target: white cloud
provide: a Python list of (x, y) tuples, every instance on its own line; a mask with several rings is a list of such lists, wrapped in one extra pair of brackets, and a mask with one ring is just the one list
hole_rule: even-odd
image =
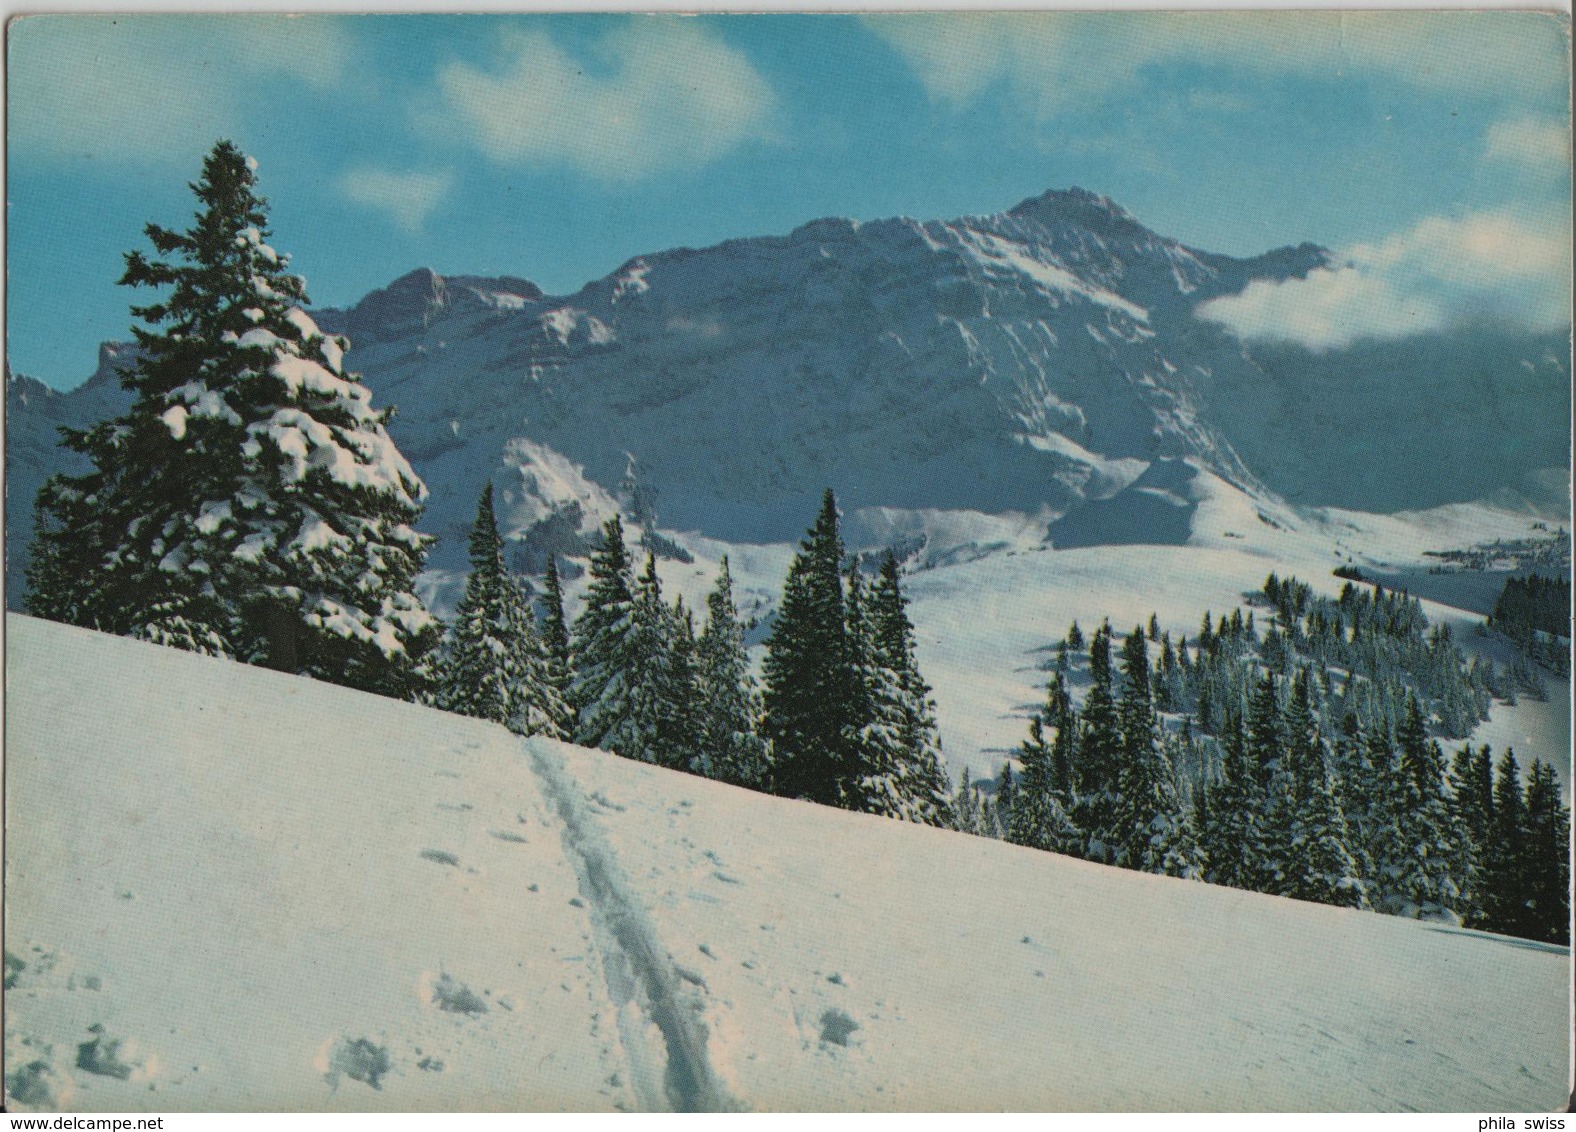
[(22, 17), (11, 26), (7, 103), (12, 149), (26, 158), (93, 158), (135, 163), (192, 162), (218, 137), (238, 134), (243, 121), (240, 110), (245, 84), (284, 79), (322, 89), (334, 86), (344, 75), (349, 42), (338, 19), (267, 15), (46, 15)]
[(662, 169), (708, 162), (747, 140), (764, 137), (773, 102), (770, 90), (743, 55), (711, 35), (694, 21), (664, 17), (636, 17), (606, 35), (590, 60), (575, 59), (542, 32), (514, 32), (506, 41), (508, 64), (496, 74), (454, 61), (439, 70), (438, 83), (446, 110), (467, 127), (488, 157), (503, 163), (560, 163), (609, 180), (635, 180)]
[[(1056, 104), (1107, 90), (1129, 77), (1136, 64), (1136, 53), (1114, 40), (1097, 53), (1081, 52), (1079, 44), (1100, 36), (1102, 20), (1087, 13), (888, 13), (867, 15), (865, 24), (899, 50), (934, 100), (966, 103), (1003, 78), (1031, 97), (1041, 112), (1054, 109)], [(1091, 54), (1098, 58), (1098, 65), (1090, 66)], [(1115, 30), (1108, 21), (1103, 27)]]
[(1455, 218), (1429, 216), (1405, 232), (1349, 249), (1341, 266), (1283, 282), (1255, 281), (1238, 294), (1216, 299), (1200, 307), (1198, 313), (1246, 339), (1297, 342), (1316, 349), (1341, 348), (1360, 338), (1393, 338), (1434, 330), (1469, 319), (1497, 319), (1536, 330), (1551, 330), (1570, 325), (1571, 234), (1568, 219), (1557, 215), (1530, 218), (1496, 211)]
[(1444, 324), (1444, 313), (1430, 300), (1403, 294), (1382, 277), (1350, 266), (1337, 269), (1316, 269), (1302, 279), (1283, 282), (1255, 281), (1239, 294), (1214, 300), (1198, 309), (1201, 316), (1220, 323), (1244, 339), (1298, 342), (1316, 349), (1340, 348), (1361, 337), (1397, 337), (1437, 329)]
[(340, 177), (339, 187), (344, 196), (354, 203), (384, 212), (398, 228), (412, 236), (420, 232), (429, 214), (438, 206), (453, 187), (454, 177), (451, 171), (427, 172), (395, 172), (372, 168), (357, 168)]
[(1280, 11), (1208, 12), (1039, 12), (875, 14), (866, 18), (867, 25), (902, 53), (935, 100), (964, 103), (997, 81), (1006, 81), (1044, 110), (1118, 88), (1146, 63), (1171, 59), (1233, 65), (1256, 71), (1339, 77), (1352, 71), (1389, 75), (1427, 89), (1549, 97), (1564, 90), (1567, 63), (1566, 26), (1556, 13), (1437, 11)]
[(1490, 159), (1522, 166), (1537, 172), (1558, 173), (1569, 169), (1571, 157), (1571, 132), (1568, 124), (1550, 119), (1528, 117), (1494, 124), (1489, 130), (1486, 141), (1485, 155)]

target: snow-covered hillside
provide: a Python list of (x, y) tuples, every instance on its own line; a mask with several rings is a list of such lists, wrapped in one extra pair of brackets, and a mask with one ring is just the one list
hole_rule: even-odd
[[(1024, 740), (1028, 717), (1042, 702), (1052, 649), (1075, 619), (1089, 630), (1107, 616), (1119, 633), (1144, 624), (1154, 612), (1162, 630), (1195, 638), (1206, 609), (1217, 617), (1240, 608), (1271, 572), (1306, 580), (1319, 594), (1334, 597), (1345, 583), (1331, 572), (1340, 563), (1383, 572), (1403, 587), (1416, 578), (1432, 579), (1429, 552), (1537, 534), (1530, 516), (1484, 506), (1458, 506), (1389, 517), (1330, 511), (1299, 514), (1258, 501), (1203, 472), (1190, 481), (1190, 499), (1155, 500), (1156, 505), (1178, 513), (1174, 540), (1141, 545), (1123, 534), (1130, 512), (1110, 510), (1111, 527), (1096, 530), (1087, 544), (1058, 550), (1027, 538), (939, 568), (918, 570), (906, 580), (922, 670), (935, 689), (943, 741), (954, 775), (966, 765), (975, 779), (995, 774), (1003, 758)], [(1548, 699), (1493, 704), (1492, 717), (1474, 732), (1473, 742), (1513, 747), (1525, 766), (1534, 757), (1550, 763), (1568, 784), (1571, 766), (1570, 681), (1545, 671)], [(1507, 666), (1516, 655), (1506, 640), (1481, 635), (1482, 614), (1424, 598), (1423, 608), (1431, 623), (1446, 623), (1463, 649)], [(1087, 518), (1103, 514), (1099, 504), (1078, 514)]]
[(784, 801), (321, 684), (11, 615), (7, 621), (6, 1083), (13, 1107), (94, 1110), (269, 1108), (1341, 1109), (1552, 1110), (1568, 1097), (1568, 950), (1123, 871), (956, 834)]

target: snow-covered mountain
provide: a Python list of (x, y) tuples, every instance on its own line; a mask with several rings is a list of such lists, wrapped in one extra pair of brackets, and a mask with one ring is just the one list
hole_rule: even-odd
[[(427, 528), (443, 537), (434, 565), (456, 567), (480, 483), (518, 465), (521, 439), (577, 464), (589, 480), (656, 514), (665, 526), (762, 543), (801, 531), (824, 486), (835, 485), (847, 506), (1057, 514), (1122, 490), (1157, 457), (1191, 457), (1229, 481), (1251, 489), (1259, 483), (1208, 419), (1208, 386), (1222, 371), (1252, 366), (1230, 335), (1191, 316), (1193, 305), (1262, 277), (1284, 278), (1325, 262), (1324, 252), (1309, 245), (1246, 261), (1201, 253), (1154, 234), (1109, 199), (1076, 190), (1048, 193), (1001, 214), (945, 222), (820, 220), (783, 236), (644, 255), (569, 297), (546, 296), (525, 280), (411, 273), (345, 311), (318, 311), (320, 324), (352, 337), (352, 360), (383, 404), (399, 405), (394, 436), (434, 490)], [(104, 367), (82, 394), (64, 394), (52, 413), (13, 396), (13, 424), (27, 453), (49, 448), (56, 417), (86, 417), (80, 398), (100, 412)]]
[[(1076, 189), (1048, 192), (1002, 213), (947, 221), (819, 219), (788, 234), (643, 255), (569, 296), (549, 296), (524, 279), (410, 273), (345, 310), (317, 311), (319, 324), (351, 336), (350, 367), (362, 373), (379, 403), (399, 406), (390, 432), (433, 490), (424, 528), (441, 537), (431, 561), (439, 571), (463, 568), (464, 538), (481, 485), (490, 478), (546, 527), (515, 523), (519, 568), (534, 569), (548, 548), (573, 553), (611, 500), (630, 515), (740, 543), (796, 539), (829, 484), (858, 525), (910, 529), (944, 513), (1018, 517), (1044, 527), (1064, 515), (1060, 543), (1116, 527), (1137, 538), (1153, 519), (1164, 542), (1179, 518), (1146, 483), (1186, 475), (1179, 460), (1267, 503), (1275, 497), (1373, 510), (1429, 506), (1531, 484), (1539, 469), (1563, 465), (1569, 388), (1554, 339), (1504, 334), (1325, 354), (1248, 347), (1193, 310), (1256, 279), (1288, 279), (1328, 262), (1327, 252), (1308, 244), (1245, 260), (1198, 251), (1152, 232), (1110, 199)], [(53, 425), (98, 419), (124, 402), (109, 370), (125, 349), (109, 346), (98, 374), (78, 391), (54, 395), (20, 377), (8, 382), (11, 523), (7, 532), (12, 608), (31, 530), (28, 509), (39, 479), (59, 463)], [(1078, 520), (1078, 509), (1116, 497), (1106, 514)]]
[(328, 685), (13, 615), (8, 617), (6, 1086), (13, 1109), (95, 1111), (562, 1109), (1555, 1111), (1567, 1097), (1569, 949), (1120, 870), (982, 839), (779, 799)]
[(567, 298), (538, 296), (514, 281), (443, 280), (423, 270), (323, 321), (353, 335), (357, 363), (382, 396), (402, 405), (401, 442), (434, 487), (433, 529), (448, 536), (514, 437), (525, 436), (567, 457), (604, 487), (622, 483), (667, 525), (738, 541), (776, 541), (798, 533), (826, 484), (835, 485), (846, 506), (1058, 513), (1121, 490), (1157, 457), (1193, 457), (1234, 483), (1253, 488), (1258, 482), (1208, 421), (1204, 388), (1212, 371), (1246, 364), (1235, 341), (1191, 316), (1192, 305), (1263, 275), (1285, 276), (1324, 262), (1312, 246), (1248, 262), (1203, 255), (1151, 233), (1110, 200), (1076, 190), (1027, 201), (1005, 214), (944, 222), (821, 220), (782, 236), (642, 256)]

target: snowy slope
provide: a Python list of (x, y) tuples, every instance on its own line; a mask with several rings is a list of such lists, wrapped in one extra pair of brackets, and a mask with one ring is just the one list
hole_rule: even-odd
[(5, 1050), (13, 1104), (86, 1110), (257, 1108), (1174, 1108), (1552, 1110), (1568, 1096), (1567, 950), (1121, 871), (992, 842), (774, 799), (349, 691), (11, 615), (8, 619), (8, 952)]
[[(1194, 638), (1206, 609), (1217, 617), (1246, 606), (1245, 597), (1261, 588), (1268, 573), (1298, 577), (1326, 596), (1336, 596), (1345, 582), (1331, 573), (1342, 563), (1422, 571), (1431, 560), (1425, 552), (1535, 534), (1531, 516), (1484, 506), (1454, 506), (1421, 513), (1375, 516), (1343, 511), (1296, 512), (1246, 495), (1205, 472), (1196, 472), (1181, 492), (1167, 490), (1155, 503), (1182, 517), (1170, 545), (1138, 545), (1123, 534), (1131, 514), (1096, 504), (1074, 515), (1078, 524), (1110, 520), (1087, 544), (1063, 550), (1022, 541), (971, 561), (915, 572), (904, 582), (917, 632), (919, 665), (935, 691), (943, 742), (954, 776), (966, 765), (975, 779), (995, 774), (1004, 756), (1023, 742), (1029, 715), (1041, 705), (1054, 647), (1075, 619), (1088, 631), (1108, 616), (1118, 633), (1146, 623), (1153, 611), (1163, 631)], [(1568, 785), (1571, 772), (1570, 683), (1548, 674), (1549, 700), (1492, 705), (1492, 718), (1474, 733), (1473, 742), (1513, 745), (1524, 767), (1535, 757), (1548, 761)], [(1513, 650), (1477, 634), (1482, 615), (1424, 599), (1423, 608), (1430, 621), (1447, 623), (1463, 649), (1508, 665)], [(1051, 524), (1051, 538), (1073, 521)]]

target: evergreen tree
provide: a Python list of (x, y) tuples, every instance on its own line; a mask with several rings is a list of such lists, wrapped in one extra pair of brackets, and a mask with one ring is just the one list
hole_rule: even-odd
[(773, 748), (773, 792), (846, 808), (859, 808), (861, 771), (857, 735), (863, 724), (863, 689), (853, 659), (845, 613), (841, 565), (844, 556), (835, 498), (828, 488), (819, 515), (791, 565), (778, 615), (769, 637), (765, 662), (764, 731)]
[(390, 412), (371, 408), (369, 390), (341, 367), (346, 340), (322, 334), (305, 311), (305, 284), (267, 242), (266, 202), (255, 193), (255, 163), (223, 140), (209, 153), (194, 191), (202, 208), (185, 233), (150, 224), (144, 230), (158, 258), (128, 252), (122, 285), (168, 289), (155, 301), (131, 309), (147, 326), (134, 329), (140, 356), (120, 377), (135, 399), (127, 414), (85, 430), (64, 430), (64, 445), (92, 462), (83, 476), (54, 475), (40, 490), (29, 610), (45, 617), (255, 663), (385, 694), (413, 697), (421, 693), (418, 664), (439, 638), (440, 628), (412, 590), (428, 540), (413, 529), (427, 491), (384, 430)]
[(609, 750), (640, 749), (638, 739), (624, 730), (631, 713), (630, 650), (634, 606), (633, 579), (621, 521), (616, 515), (604, 524), (602, 540), (590, 559), (591, 582), (583, 609), (575, 621), (571, 649), (574, 678), (571, 703), (576, 717), (575, 743)]
[(1004, 761), (996, 779), (996, 788), (993, 802), (989, 810), (990, 836), (1000, 839), (1006, 839), (1013, 823), (1013, 817), (1018, 801), (1018, 787), (1010, 761)]
[(697, 729), (693, 717), (695, 693), (693, 628), (681, 610), (676, 611), (665, 604), (655, 566), (655, 555), (648, 552), (644, 569), (633, 586), (630, 625), (624, 648), (624, 678), (627, 691), (627, 711), (610, 742), (609, 749), (623, 756), (676, 769), (690, 769)]
[[(1046, 740), (1041, 714), (1035, 713), (1029, 720), (1029, 737), (1018, 750), (1018, 760), (1024, 768), (1018, 786), (1018, 799), (1006, 837), (1014, 844), (1061, 853), (1079, 853), (1083, 848), (1083, 838), (1069, 815), (1070, 803), (1056, 768), (1056, 743)], [(1050, 700), (1056, 700), (1058, 690), (1064, 698), (1065, 692), (1061, 687), (1061, 676), (1058, 672), (1051, 680)]]
[(1078, 744), (1077, 794), (1074, 817), (1076, 825), (1089, 836), (1083, 853), (1087, 859), (1108, 863), (1115, 862), (1119, 842), (1115, 833), (1119, 795), (1118, 775), (1122, 753), (1122, 732), (1114, 693), (1110, 656), (1110, 627), (1104, 623), (1090, 642), (1090, 670), (1091, 686), (1084, 700)]
[(1369, 802), (1365, 823), (1364, 855), (1373, 862), (1373, 875), (1367, 879), (1371, 900), (1384, 911), (1395, 912), (1404, 907), (1407, 901), (1400, 891), (1400, 879), (1408, 850), (1405, 825), (1410, 798), (1400, 770), (1395, 743), (1383, 722), (1367, 734), (1367, 756), (1370, 774), (1365, 790)]
[[(685, 606), (681, 595), (671, 608), (662, 604), (656, 579), (654, 555), (648, 554), (647, 569), (656, 603), (661, 633), (658, 683), (656, 740), (654, 760), (662, 765), (701, 774), (706, 763), (703, 746), (704, 728), (700, 695), (698, 645), (692, 613)], [(637, 624), (640, 609), (637, 593)]]
[(982, 802), (978, 788), (971, 781), (969, 769), (965, 767), (958, 787), (951, 800), (952, 828), (960, 832), (984, 836), (988, 835), (985, 826)]
[(863, 806), (865, 810), (930, 825), (948, 825), (947, 785), (931, 692), (917, 666), (914, 628), (907, 615), (895, 556), (888, 552), (878, 577), (861, 606), (853, 597), (853, 578), (850, 587), (850, 617), (860, 616), (861, 631), (858, 635), (866, 667), (866, 700), (871, 721), (866, 727), (867, 741), (861, 743)]
[(1518, 936), (1529, 936), (1533, 930), (1526, 871), (1527, 851), (1527, 823), (1519, 765), (1512, 750), (1507, 749), (1499, 760), (1494, 790), (1492, 835), (1490, 849), (1483, 863), (1482, 898), (1484, 925), (1488, 930)]
[(1525, 881), (1527, 896), (1527, 919), (1525, 925), (1529, 938), (1565, 945), (1570, 943), (1570, 811), (1561, 801), (1558, 781), (1552, 765), (1534, 759), (1525, 797)]
[(545, 578), (541, 624), (541, 634), (547, 657), (549, 681), (556, 693), (563, 714), (557, 721), (558, 732), (565, 737), (572, 737), (576, 730), (575, 714), (572, 703), (574, 681), (571, 658), (571, 640), (567, 622), (560, 574), (556, 562), (556, 555), (549, 554)]
[(1198, 875), (1198, 853), (1176, 794), (1171, 765), (1161, 745), (1159, 721), (1154, 709), (1144, 630), (1136, 627), (1124, 643), (1122, 661), (1124, 681), (1118, 713), (1121, 724), (1120, 764), (1117, 777), (1118, 799), (1110, 839), (1117, 863), (1136, 870), (1188, 877)]
[(1453, 790), (1452, 814), (1460, 835), (1460, 851), (1455, 871), (1458, 885), (1462, 890), (1464, 921), (1470, 926), (1483, 926), (1485, 914), (1483, 903), (1483, 867), (1492, 848), (1494, 817), (1492, 756), (1489, 746), (1485, 744), (1475, 751), (1469, 746), (1461, 747), (1453, 761), (1451, 779)]
[(1403, 802), (1397, 824), (1401, 849), (1393, 898), (1400, 902), (1394, 911), (1412, 917), (1453, 919), (1460, 901), (1453, 866), (1458, 853), (1445, 786), (1443, 755), (1437, 744), (1428, 740), (1420, 704), (1415, 696), (1408, 696), (1404, 723), (1397, 734)]
[(1281, 758), (1285, 745), (1281, 727), (1282, 715), (1275, 676), (1266, 669), (1252, 699), (1248, 724), (1248, 753), (1261, 787), (1268, 791), (1280, 770)]
[(1225, 725), (1224, 752), (1220, 779), (1207, 793), (1207, 820), (1201, 822), (1202, 849), (1208, 862), (1207, 878), (1214, 883), (1254, 890), (1262, 883), (1263, 857), (1259, 828), (1262, 792), (1247, 752), (1246, 739), (1240, 718), (1233, 715)]
[(1339, 731), (1334, 748), (1334, 773), (1340, 788), (1349, 835), (1348, 845), (1366, 889), (1371, 887), (1374, 875), (1374, 862), (1371, 850), (1371, 826), (1377, 786), (1368, 759), (1367, 741), (1360, 722), (1355, 714), (1348, 712), (1341, 717)]
[(758, 732), (763, 709), (760, 694), (750, 670), (742, 626), (733, 597), (728, 557), (723, 556), (715, 587), (707, 599), (708, 620), (698, 642), (697, 671), (701, 760), (696, 769), (706, 776), (739, 785), (758, 788), (767, 780), (769, 748)]
[(566, 711), (551, 680), (546, 649), (537, 632), (528, 601), (504, 566), (503, 543), (497, 528), (490, 483), (482, 493), (469, 541), (471, 569), (438, 669), (437, 707), (499, 723), (520, 734), (567, 738), (560, 726)]
[(1348, 846), (1348, 833), (1337, 784), (1327, 756), (1324, 741), (1312, 708), (1309, 674), (1305, 668), (1294, 682), (1292, 697), (1287, 709), (1285, 730), (1291, 769), (1288, 795), (1295, 809), (1289, 824), (1291, 834), (1283, 855), (1283, 889), (1286, 894), (1300, 899), (1345, 907), (1367, 907), (1368, 900), (1361, 873)]

